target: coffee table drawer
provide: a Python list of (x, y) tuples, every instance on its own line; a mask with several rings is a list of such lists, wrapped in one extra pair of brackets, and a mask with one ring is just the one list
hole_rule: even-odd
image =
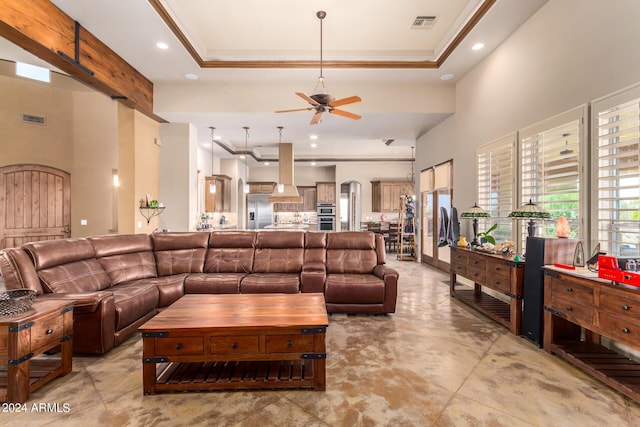
[(259, 352), (259, 336), (213, 336), (210, 341), (210, 348), (211, 354), (250, 354)]
[(290, 353), (313, 352), (313, 335), (272, 335), (270, 336), (266, 336), (266, 349), (267, 353)]
[(53, 314), (35, 323), (32, 328), (31, 335), (31, 350), (35, 350), (43, 346), (49, 345), (59, 342), (63, 334), (63, 317), (58, 314), (60, 313), (53, 313)]
[(179, 337), (173, 338), (169, 337), (167, 338), (155, 338), (155, 351), (157, 355), (169, 356), (182, 355), (204, 355), (204, 346), (202, 337)]

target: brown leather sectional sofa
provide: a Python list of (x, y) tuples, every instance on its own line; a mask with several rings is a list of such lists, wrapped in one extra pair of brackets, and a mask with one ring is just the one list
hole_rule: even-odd
[(119, 235), (36, 242), (0, 251), (0, 269), (7, 289), (32, 289), (38, 293), (38, 298), (62, 298), (75, 301), (74, 314), (74, 352), (84, 354), (103, 354), (136, 332), (138, 327), (185, 294), (201, 293), (324, 292), (328, 313), (394, 313), (396, 304), (398, 272), (385, 266), (385, 249), (382, 236), (368, 232), (226, 231), (208, 233), (198, 232)]

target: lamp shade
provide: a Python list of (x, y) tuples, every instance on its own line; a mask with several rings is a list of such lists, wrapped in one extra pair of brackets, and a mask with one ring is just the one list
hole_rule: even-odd
[(530, 199), (529, 202), (523, 205), (519, 208), (515, 210), (508, 214), (508, 217), (518, 219), (522, 218), (527, 219), (547, 219), (552, 218), (550, 214), (538, 206)]
[(475, 203), (472, 207), (461, 213), (460, 217), (463, 218), (485, 218), (490, 217), (490, 214), (476, 204)]

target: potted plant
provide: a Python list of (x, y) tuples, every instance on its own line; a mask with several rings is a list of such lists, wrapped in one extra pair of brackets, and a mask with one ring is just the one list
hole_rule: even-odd
[(477, 233), (476, 238), (479, 238), (482, 243), (482, 239), (483, 239), (487, 242), (492, 244), (493, 246), (496, 243), (495, 238), (490, 234), (497, 228), (498, 224), (494, 223), (489, 229), (484, 232), (481, 232)]

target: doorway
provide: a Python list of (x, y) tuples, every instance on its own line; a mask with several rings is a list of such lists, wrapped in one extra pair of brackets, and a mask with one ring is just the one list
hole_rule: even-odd
[(31, 241), (60, 239), (70, 237), (70, 174), (62, 170), (40, 165), (24, 164), (0, 167), (0, 248), (16, 247)]
[(449, 161), (421, 171), (420, 179), (421, 201), (421, 262), (445, 271), (449, 272), (450, 264), (449, 229), (450, 225), (449, 220), (451, 215), (453, 190), (452, 178), (453, 160)]

